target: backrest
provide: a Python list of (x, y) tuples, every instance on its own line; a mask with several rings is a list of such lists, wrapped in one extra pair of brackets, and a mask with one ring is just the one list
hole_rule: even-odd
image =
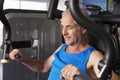
[[(88, 31), (87, 35), (87, 37), (89, 44), (90, 44), (96, 48), (97, 49), (101, 51), (101, 53), (102, 51), (104, 55), (105, 49), (104, 45), (101, 39), (96, 37), (90, 33)], [(102, 28), (111, 35), (113, 30), (112, 31), (112, 27), (110, 27), (111, 25), (100, 23), (96, 23), (102, 26), (100, 27)], [(104, 35), (103, 34), (103, 36), (104, 36)]]
[[(116, 24), (114, 27), (113, 39), (114, 39), (116, 51), (116, 56), (117, 60), (114, 67), (114, 71), (119, 75), (120, 75), (120, 44), (118, 31), (119, 29), (117, 28), (120, 28), (120, 24)], [(114, 1), (113, 8), (112, 15), (119, 16), (120, 16), (120, 0), (112, 0)]]
[[(114, 3), (112, 7), (113, 9), (111, 13), (111, 14), (108, 15), (102, 14), (94, 16), (91, 16), (91, 19), (97, 23), (97, 24), (101, 25), (102, 28), (109, 33), (112, 38), (113, 42), (114, 42), (115, 52), (115, 56), (116, 56), (115, 60), (115, 64), (113, 68), (116, 73), (120, 75), (120, 45), (118, 33), (118, 29), (120, 25), (119, 22), (120, 24), (120, 22), (116, 21), (119, 19), (120, 13), (120, 0), (116, 1), (118, 0), (114, 0)], [(105, 51), (105, 47), (102, 45), (102, 41), (99, 39), (95, 38), (92, 34), (88, 33), (88, 40), (90, 44), (94, 46), (100, 50), (103, 50), (103, 53)], [(108, 19), (105, 19), (105, 17), (106, 15)], [(112, 18), (114, 20), (112, 23)], [(111, 22), (110, 20), (111, 18)], [(94, 20), (93, 18), (94, 17)]]

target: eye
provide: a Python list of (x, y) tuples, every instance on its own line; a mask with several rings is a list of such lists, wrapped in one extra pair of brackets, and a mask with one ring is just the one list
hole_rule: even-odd
[(66, 27), (67, 29), (71, 29), (74, 28), (70, 25), (67, 25)]

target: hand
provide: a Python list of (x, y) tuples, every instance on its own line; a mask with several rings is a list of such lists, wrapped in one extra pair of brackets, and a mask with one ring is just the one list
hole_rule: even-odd
[(62, 71), (61, 76), (60, 74), (61, 79), (64, 78), (66, 80), (73, 80), (74, 76), (77, 75), (82, 75), (79, 69), (73, 65), (71, 64), (69, 64), (63, 68)]
[(23, 55), (20, 51), (19, 49), (15, 49), (11, 51), (9, 55), (10, 59), (13, 60), (20, 62), (23, 60)]

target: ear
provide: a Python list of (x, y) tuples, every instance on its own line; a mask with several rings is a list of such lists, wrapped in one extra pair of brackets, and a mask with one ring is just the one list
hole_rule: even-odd
[(85, 34), (86, 33), (86, 29), (85, 28), (81, 28), (82, 33)]

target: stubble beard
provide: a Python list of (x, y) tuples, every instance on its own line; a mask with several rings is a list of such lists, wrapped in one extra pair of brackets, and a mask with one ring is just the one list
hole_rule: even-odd
[(68, 45), (73, 46), (74, 46), (80, 43), (82, 41), (76, 38), (74, 38), (71, 42), (67, 43)]

